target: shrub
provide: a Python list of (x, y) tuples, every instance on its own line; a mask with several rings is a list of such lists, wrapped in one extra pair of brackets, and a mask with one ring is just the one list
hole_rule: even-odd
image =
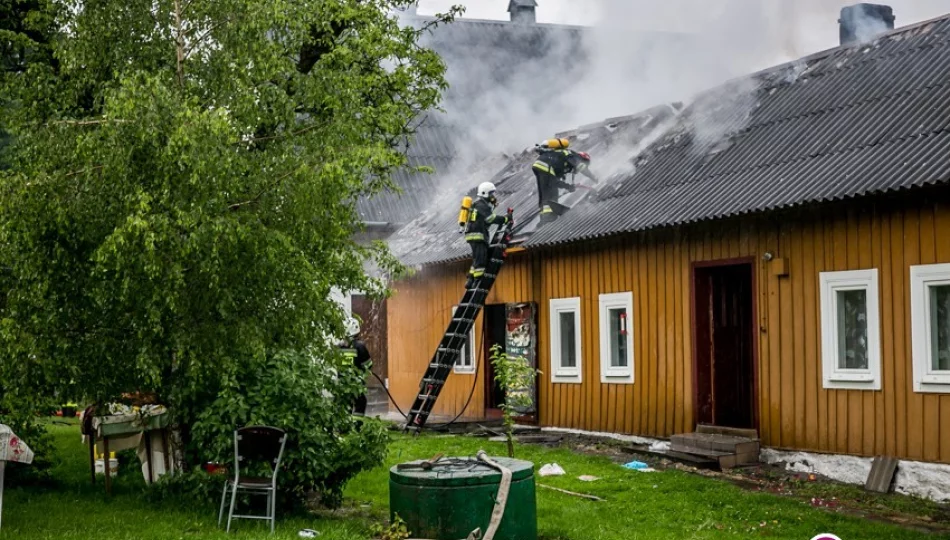
[(283, 504), (302, 503), (310, 492), (317, 491), (327, 506), (336, 507), (341, 503), (343, 490), (348, 480), (360, 472), (381, 464), (385, 456), (388, 433), (382, 422), (351, 416), (353, 399), (364, 389), (364, 375), (351, 365), (346, 365), (335, 350), (326, 350), (320, 359), (308, 354), (288, 352), (269, 356), (266, 360), (241, 366), (207, 402), (197, 402), (183, 415), (194, 414), (189, 450), (203, 462), (231, 463), (233, 459), (233, 430), (240, 426), (267, 425), (284, 429), (289, 436), (278, 479), (281, 494), (286, 496)]

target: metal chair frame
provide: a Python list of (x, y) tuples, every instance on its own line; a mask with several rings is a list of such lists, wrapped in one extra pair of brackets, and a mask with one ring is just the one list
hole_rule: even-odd
[[(271, 521), (271, 532), (274, 533), (275, 523), (277, 484), (277, 475), (286, 444), (287, 436), (283, 430), (268, 426), (249, 426), (234, 431), (234, 476), (226, 479), (224, 486), (219, 513), (219, 527), (222, 521), (229, 488), (231, 492), (230, 508), (228, 514), (227, 531), (229, 533), (232, 519), (262, 519)], [(243, 439), (242, 433), (250, 430), (267, 430), (279, 435), (279, 442), (280, 446), (277, 457), (271, 464), (273, 468), (269, 484), (241, 482), (241, 462), (245, 460), (240, 451), (240, 446)], [(266, 515), (235, 515), (234, 510), (238, 491), (246, 492), (255, 495), (267, 495), (267, 510)]]

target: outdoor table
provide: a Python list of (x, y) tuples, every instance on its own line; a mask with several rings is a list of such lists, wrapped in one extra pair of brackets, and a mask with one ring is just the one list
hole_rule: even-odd
[(6, 461), (28, 464), (32, 463), (34, 455), (32, 451), (20, 438), (16, 436), (8, 426), (0, 424), (0, 523), (2, 523), (2, 506), (4, 482), (4, 474)]
[(115, 441), (114, 451), (137, 447), (144, 435), (147, 470), (147, 482), (154, 482), (152, 456), (151, 431), (162, 430), (162, 447), (165, 463), (165, 472), (170, 470), (168, 437), (165, 429), (170, 425), (170, 416), (164, 406), (117, 414), (94, 416), (92, 420), (92, 433), (89, 439), (89, 447), (92, 482), (95, 483), (95, 440), (102, 440), (103, 445), (105, 484), (107, 494), (111, 494), (110, 440)]

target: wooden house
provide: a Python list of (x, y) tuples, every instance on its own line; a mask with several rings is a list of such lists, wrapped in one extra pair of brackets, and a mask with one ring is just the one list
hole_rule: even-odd
[[(502, 396), (493, 382), (487, 351), (495, 342), (522, 353), (540, 369), (533, 420), (541, 425), (665, 438), (706, 425), (752, 430), (769, 447), (950, 463), (950, 158), (950, 15), (943, 18), (891, 31), (868, 43), (847, 45), (770, 69), (705, 93), (683, 110), (664, 108), (567, 133), (574, 145), (598, 158), (640, 144), (646, 148), (614, 172), (601, 188), (553, 223), (530, 231), (537, 210), (530, 151), (495, 177), (502, 206), (515, 206), (523, 241), (510, 254), (459, 363), (435, 409), (442, 417), (483, 418), (494, 416)], [(388, 303), (389, 373), (392, 392), (404, 410), (414, 399), (423, 373), (461, 295), (470, 257), (453, 224), (455, 207), (438, 216), (419, 221), (394, 244), (399, 257), (419, 270), (414, 277), (394, 284), (395, 294)]]

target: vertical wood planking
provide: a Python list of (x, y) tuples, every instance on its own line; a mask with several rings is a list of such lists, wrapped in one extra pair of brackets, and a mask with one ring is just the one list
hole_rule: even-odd
[(664, 298), (665, 316), (664, 338), (666, 342), (666, 353), (664, 361), (666, 368), (666, 398), (665, 405), (661, 404), (664, 415), (664, 428), (661, 434), (666, 437), (675, 432), (674, 423), (674, 413), (678, 407), (676, 391), (676, 365), (678, 360), (675, 351), (675, 335), (677, 324), (675, 316), (677, 297), (675, 289), (676, 276), (674, 235), (668, 232), (664, 236), (665, 241), (664, 258), (664, 273), (666, 289), (666, 294)]
[(790, 283), (790, 303), (795, 303), (791, 314), (792, 330), (791, 334), (792, 340), (793, 383), (794, 431), (794, 445), (799, 447), (807, 444), (807, 416), (809, 407), (814, 405), (806, 397), (807, 376), (805, 351), (808, 345), (805, 334), (806, 311), (801, 301), (805, 297), (803, 273), (805, 254), (804, 244), (805, 240), (805, 226), (802, 221), (797, 220), (792, 223), (788, 254), (789, 276), (782, 279)]
[[(545, 425), (662, 436), (694, 428), (692, 262), (756, 256), (755, 277), (759, 428), (763, 443), (819, 451), (871, 455), (884, 453), (908, 459), (950, 462), (950, 430), (941, 429), (950, 417), (950, 397), (913, 392), (910, 328), (909, 265), (950, 262), (950, 206), (930, 203), (897, 203), (882, 201), (863, 213), (858, 205), (797, 211), (785, 219), (754, 217), (737, 222), (715, 223), (669, 231), (639, 233), (606, 243), (518, 255), (510, 259), (492, 296), (495, 303), (534, 301), (539, 307), (538, 325), (539, 415)], [(819, 272), (878, 268), (880, 281), (882, 392), (822, 389)], [(426, 268), (420, 276), (398, 283), (387, 307), (392, 391), (400, 406), (408, 405), (460, 292), (465, 264)], [(599, 294), (632, 291), (633, 295), (634, 385), (601, 384)], [(575, 296), (582, 298), (581, 334), (583, 384), (552, 383), (549, 299)], [(452, 374), (437, 408), (439, 414), (457, 414), (465, 404), (473, 376)], [(767, 250), (787, 259), (790, 275), (779, 278), (758, 257)], [(465, 417), (484, 414), (484, 389), (480, 384)]]
[[(939, 459), (940, 448), (939, 396), (935, 394), (918, 394), (922, 400), (923, 444), (923, 458), (928, 461), (933, 461)], [(928, 204), (922, 208), (920, 216), (920, 255), (919, 264), (934, 264), (936, 260), (936, 248), (934, 207)], [(908, 356), (907, 363), (912, 365), (912, 356)]]
[[(796, 444), (796, 431), (795, 420), (798, 408), (795, 398), (794, 327), (795, 323), (792, 303), (794, 299), (789, 278), (777, 278), (780, 321), (779, 340), (781, 381), (780, 386), (780, 405), (779, 410), (781, 421), (780, 425), (782, 446), (791, 446)], [(778, 253), (782, 255), (791, 253), (792, 236), (795, 225), (791, 220), (781, 220)]]
[(897, 455), (896, 424), (896, 357), (900, 355), (895, 349), (894, 331), (895, 327), (893, 304), (895, 295), (893, 273), (895, 269), (892, 264), (891, 223), (889, 215), (879, 209), (877, 219), (880, 223), (880, 251), (879, 260), (881, 287), (881, 296), (882, 306), (888, 306), (881, 314), (882, 330), (882, 336), (888, 336), (888, 339), (882, 341), (882, 375), (884, 379), (882, 384), (883, 412), (882, 416), (883, 424), (884, 446), (882, 452), (888, 455)]
[(907, 357), (904, 346), (905, 318), (903, 304), (905, 296), (904, 261), (905, 240), (904, 235), (904, 217), (902, 213), (896, 212), (890, 215), (891, 233), (891, 250), (892, 288), (893, 300), (890, 307), (893, 315), (894, 364), (895, 368), (894, 384), (896, 389), (895, 396), (897, 455), (909, 456), (908, 439), (907, 386), (912, 383), (908, 377), (904, 362)]
[(805, 447), (812, 449), (821, 448), (820, 413), (825, 394), (821, 389), (821, 370), (819, 333), (817, 322), (819, 318), (817, 297), (818, 268), (815, 261), (824, 251), (820, 225), (813, 220), (807, 220), (802, 247), (802, 263), (800, 277), (794, 278), (802, 280), (803, 315), (805, 336), (804, 337), (805, 347), (803, 352), (805, 367), (806, 422)]
[(912, 355), (910, 334), (909, 267), (920, 263), (921, 245), (921, 218), (923, 213), (918, 209), (905, 212), (904, 262), (901, 273), (908, 277), (903, 288), (904, 298), (902, 302), (903, 316), (907, 328), (904, 343), (904, 351), (900, 359), (900, 365), (906, 375), (907, 392), (908, 432), (908, 443), (910, 456), (915, 459), (923, 459), (924, 452), (923, 395), (913, 391), (912, 361)]
[(640, 293), (638, 301), (641, 315), (637, 330), (637, 344), (638, 354), (637, 381), (635, 390), (636, 408), (634, 412), (634, 433), (646, 434), (648, 427), (647, 410), (649, 406), (649, 366), (652, 361), (650, 357), (650, 343), (649, 322), (652, 315), (649, 309), (649, 298), (651, 294), (648, 281), (649, 269), (647, 265), (647, 242), (644, 235), (640, 234), (637, 238), (637, 249), (634, 255), (637, 262), (637, 277)]
[[(950, 262), (950, 207), (945, 202), (935, 204), (935, 257), (938, 262)], [(939, 431), (939, 461), (950, 462), (950, 429), (944, 428)], [(937, 421), (944, 426), (950, 422), (950, 395), (939, 395), (938, 400)]]

